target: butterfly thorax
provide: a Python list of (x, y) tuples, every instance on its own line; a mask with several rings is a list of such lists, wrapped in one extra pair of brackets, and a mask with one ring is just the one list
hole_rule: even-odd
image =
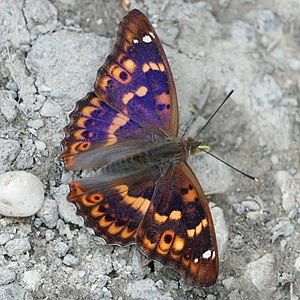
[(149, 144), (145, 143), (142, 150), (138, 150), (134, 153), (132, 153), (125, 157), (116, 160), (110, 163), (103, 168), (102, 167), (102, 172), (108, 174), (135, 172), (135, 171), (143, 169), (156, 168), (161, 168), (171, 163), (176, 163), (182, 160), (185, 160), (187, 155), (186, 148), (186, 141), (181, 138), (168, 138), (166, 140)]

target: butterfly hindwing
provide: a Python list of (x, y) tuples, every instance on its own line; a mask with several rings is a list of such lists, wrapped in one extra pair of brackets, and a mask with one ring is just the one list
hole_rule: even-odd
[(135, 242), (136, 232), (141, 221), (149, 206), (155, 186), (159, 178), (160, 174), (159, 169), (152, 169), (148, 168), (147, 170), (142, 170), (129, 175), (120, 175), (110, 176), (106, 174), (98, 175), (70, 183), (70, 192), (68, 196), (68, 200), (76, 205), (78, 214), (84, 218), (85, 226), (93, 229), (96, 235), (105, 239), (107, 243), (112, 244), (126, 245)]
[(137, 10), (132, 10), (123, 19), (119, 25), (118, 38), (113, 51), (108, 57), (104, 65), (99, 69), (95, 85), (95, 91), (97, 95), (112, 107), (118, 111), (126, 115), (137, 123), (142, 127), (161, 136), (166, 135), (178, 136), (178, 108), (176, 92), (170, 68), (163, 49), (157, 35), (152, 26), (145, 16)]
[(210, 210), (206, 199), (199, 183), (192, 171), (186, 163), (182, 162), (177, 165), (169, 168), (165, 175), (159, 182), (153, 195), (152, 201), (146, 214), (139, 228), (137, 236), (137, 243), (140, 248), (149, 258), (157, 260), (164, 264), (177, 269), (186, 279), (191, 285), (198, 286), (209, 286), (214, 284), (216, 280), (218, 272), (218, 260), (216, 239)]

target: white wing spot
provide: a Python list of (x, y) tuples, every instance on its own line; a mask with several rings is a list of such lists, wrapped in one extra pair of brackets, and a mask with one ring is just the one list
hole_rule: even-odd
[(136, 39), (133, 39), (133, 43), (136, 44), (140, 42)]
[(212, 259), (215, 259), (215, 256), (216, 254), (214, 250), (212, 254)]
[(150, 43), (152, 40), (150, 36), (148, 35), (146, 35), (143, 37), (143, 41), (146, 43)]
[(207, 250), (207, 251), (203, 253), (202, 257), (205, 259), (206, 259), (210, 258), (212, 254), (211, 250)]
[(153, 33), (154, 32), (149, 32), (150, 36), (152, 36), (153, 39), (155, 39), (155, 37)]
[(197, 258), (195, 258), (194, 261), (194, 263), (198, 263), (199, 259)]

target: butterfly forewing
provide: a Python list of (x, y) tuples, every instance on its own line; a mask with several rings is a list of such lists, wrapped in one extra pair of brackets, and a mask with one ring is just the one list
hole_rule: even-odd
[(137, 236), (137, 243), (141, 249), (149, 258), (157, 260), (164, 264), (172, 267), (178, 270), (187, 280), (191, 285), (200, 286), (210, 286), (214, 284), (216, 280), (218, 272), (218, 262), (217, 247), (213, 224), (209, 206), (199, 183), (192, 171), (185, 162), (181, 162), (180, 164), (170, 167), (165, 176), (161, 178), (154, 192), (150, 206), (139, 228)]
[(95, 85), (95, 91), (98, 96), (115, 109), (123, 113), (143, 127), (160, 135), (170, 135), (177, 136), (178, 130), (178, 108), (175, 88), (170, 69), (164, 51), (156, 34), (150, 23), (144, 15), (137, 10), (134, 10), (124, 17), (119, 26), (118, 38), (112, 53), (107, 59), (104, 65), (99, 69)]
[(153, 134), (147, 132), (137, 124), (131, 120), (125, 115), (113, 109), (91, 92), (85, 97), (77, 102), (75, 110), (70, 115), (70, 122), (65, 128), (65, 137), (62, 143), (64, 147), (64, 152), (59, 156), (64, 160), (66, 169), (80, 169), (99, 168), (116, 158), (113, 154), (123, 154), (131, 149), (142, 148), (144, 141), (152, 141)]

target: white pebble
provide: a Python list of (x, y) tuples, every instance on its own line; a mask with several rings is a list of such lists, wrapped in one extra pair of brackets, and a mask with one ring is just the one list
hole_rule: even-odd
[(33, 215), (40, 209), (44, 201), (44, 191), (42, 183), (36, 176), (27, 172), (23, 171), (13, 171), (11, 172), (7, 172), (0, 175), (0, 214), (5, 216), (14, 217), (25, 217)]

